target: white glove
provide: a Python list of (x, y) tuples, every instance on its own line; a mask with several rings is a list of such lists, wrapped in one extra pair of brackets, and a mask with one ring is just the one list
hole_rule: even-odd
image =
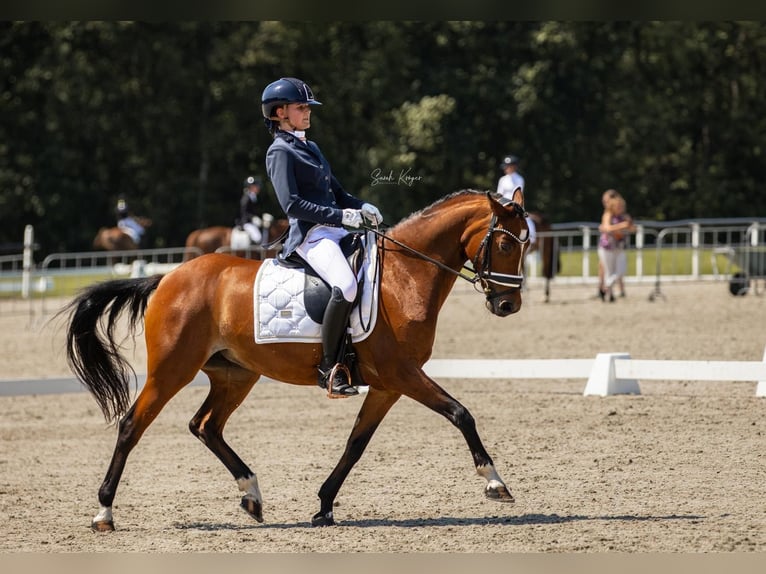
[(378, 208), (373, 205), (369, 203), (363, 203), (361, 210), (362, 215), (372, 223), (375, 225), (379, 225), (383, 221), (383, 217), (381, 213)]
[(362, 213), (360, 210), (350, 209), (343, 209), (342, 221), (343, 225), (350, 227), (357, 228), (361, 227), (363, 220)]

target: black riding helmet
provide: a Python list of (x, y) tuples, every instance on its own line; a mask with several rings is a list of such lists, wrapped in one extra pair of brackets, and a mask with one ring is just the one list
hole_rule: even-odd
[(312, 90), (306, 83), (299, 79), (290, 77), (285, 77), (273, 82), (266, 87), (262, 94), (262, 111), (263, 117), (267, 120), (272, 120), (274, 108), (283, 105), (291, 103), (306, 103), (312, 105), (321, 105), (321, 102), (315, 100)]
[(246, 189), (251, 185), (255, 185), (262, 188), (262, 181), (260, 177), (256, 176), (249, 176), (245, 178), (243, 184), (243, 188)]
[(517, 165), (520, 161), (518, 157), (512, 154), (509, 154), (504, 157), (499, 166), (502, 169), (510, 165)]

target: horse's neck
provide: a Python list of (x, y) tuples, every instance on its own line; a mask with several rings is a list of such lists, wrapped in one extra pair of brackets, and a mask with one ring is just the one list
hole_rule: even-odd
[(395, 257), (396, 261), (395, 268), (415, 281), (397, 281), (401, 287), (417, 291), (411, 294), (426, 301), (435, 301), (437, 311), (441, 307), (452, 288), (465, 261), (462, 238), (466, 228), (464, 223), (458, 218), (445, 217), (441, 214), (419, 216), (398, 225), (391, 232), (391, 237), (404, 245), (449, 267), (453, 272), (448, 271), (428, 260), (397, 246), (392, 248), (390, 244), (386, 247), (402, 253)]

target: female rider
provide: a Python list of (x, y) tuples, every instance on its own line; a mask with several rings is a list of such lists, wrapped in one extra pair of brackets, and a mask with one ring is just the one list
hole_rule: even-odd
[(319, 385), (330, 389), (332, 395), (346, 397), (359, 394), (348, 379), (348, 371), (336, 367), (341, 361), (338, 356), (342, 341), (346, 333), (349, 315), (357, 294), (357, 280), (339, 246), (339, 241), (349, 233), (343, 226), (359, 229), (365, 217), (376, 225), (382, 223), (382, 215), (376, 207), (357, 198), (346, 192), (331, 171), (330, 165), (314, 142), (306, 139), (305, 132), (310, 126), (311, 107), (322, 104), (314, 99), (313, 92), (306, 83), (296, 78), (284, 77), (269, 84), (262, 93), (262, 111), (266, 125), (274, 139), (266, 154), (266, 170), (276, 192), (277, 198), (289, 221), (289, 232), (282, 249), (283, 259), (296, 252), (331, 286), (332, 294), (321, 325), (322, 358), (319, 367)]

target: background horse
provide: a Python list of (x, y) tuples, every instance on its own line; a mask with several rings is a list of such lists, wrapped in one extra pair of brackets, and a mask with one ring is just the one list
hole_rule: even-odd
[[(297, 385), (316, 386), (321, 344), (291, 342), (256, 344), (254, 338), (253, 284), (262, 262), (221, 254), (208, 254), (181, 265), (165, 276), (112, 280), (90, 286), (60, 312), (71, 312), (67, 332), (67, 358), (72, 369), (94, 397), (108, 421), (120, 418), (115, 451), (98, 495), (100, 510), (91, 523), (94, 531), (114, 530), (112, 503), (129, 454), (166, 403), (202, 370), (210, 380), (209, 394), (188, 425), (191, 431), (227, 467), (243, 493), (241, 507), (259, 522), (263, 522), (262, 503), (257, 477), (226, 442), (222, 432), (228, 419), (261, 376)], [(320, 509), (312, 518), (312, 526), (334, 525), (333, 504), (339, 490), (388, 411), (404, 395), (442, 415), (462, 432), (478, 474), (486, 480), (485, 496), (495, 501), (514, 502), (512, 494), (497, 472), (479, 436), (471, 413), (424, 373), (423, 366), (431, 356), (438, 314), (459, 275), (483, 290), (489, 312), (503, 318), (521, 310), (521, 272), (528, 234), (521, 190), (516, 191), (512, 202), (501, 204), (489, 193), (466, 190), (448, 196), (402, 221), (377, 241), (380, 248), (379, 304), (377, 320), (367, 337), (354, 345), (361, 373), (369, 387), (340, 459), (319, 490)], [(142, 318), (148, 357), (146, 383), (131, 406), (130, 402), (129, 365), (119, 353), (122, 337), (115, 341), (115, 324), (123, 310), (129, 311), (129, 329), (133, 336)], [(472, 261), (473, 274), (463, 274), (465, 261)]]
[(528, 215), (533, 221), (535, 225), (537, 236), (537, 244), (530, 248), (529, 253), (539, 251), (542, 269), (542, 274), (545, 279), (545, 302), (549, 302), (550, 298), (550, 283), (560, 269), (561, 264), (559, 252), (557, 246), (556, 238), (551, 235), (552, 228), (550, 222), (545, 214), (538, 212), (529, 212)]
[[(139, 247), (130, 236), (119, 227), (101, 227), (97, 233), (93, 241), (93, 248), (97, 250), (115, 251), (132, 250), (138, 249)], [(145, 229), (152, 225), (151, 219), (144, 217), (133, 217)]]
[[(185, 244), (187, 250), (184, 256), (185, 262), (199, 255), (196, 249), (201, 250), (202, 254), (212, 253), (223, 246), (231, 246), (232, 227), (220, 226), (213, 226), (192, 231), (187, 237)], [(274, 242), (281, 238), (289, 225), (287, 219), (275, 219), (268, 228), (268, 236), (263, 242), (267, 244)], [(268, 249), (263, 252), (257, 245), (250, 246), (255, 259), (275, 256), (278, 249)], [(236, 251), (236, 255), (245, 256), (244, 252)]]
[(97, 233), (93, 241), (93, 248), (97, 250), (113, 251), (134, 250), (139, 248), (130, 236), (118, 227), (101, 227)]

